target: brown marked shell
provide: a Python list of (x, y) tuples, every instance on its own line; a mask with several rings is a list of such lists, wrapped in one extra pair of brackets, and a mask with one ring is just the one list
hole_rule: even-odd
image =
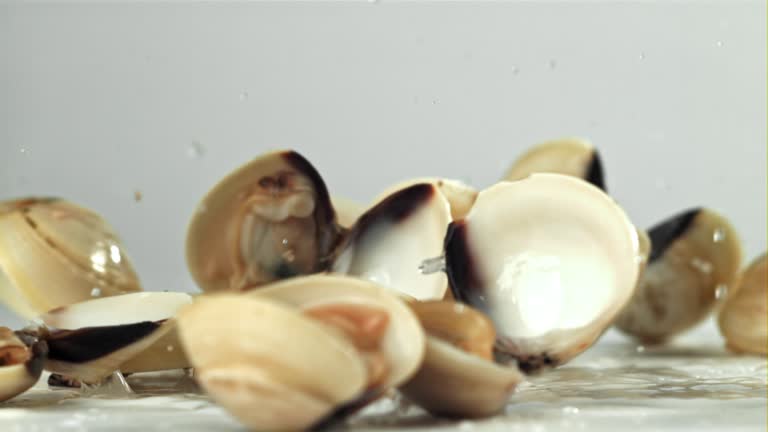
[(731, 350), (738, 352), (745, 352), (766, 355), (768, 351), (768, 265), (766, 253), (754, 260), (742, 274), (738, 281), (729, 294), (719, 314), (718, 321), (720, 331), (725, 338), (728, 346)]
[(534, 146), (515, 161), (504, 176), (502, 180), (513, 181), (523, 179), (534, 173), (557, 173), (577, 177), (589, 182), (601, 189), (606, 190), (601, 159), (595, 147), (588, 140), (577, 138), (565, 138), (550, 141)]

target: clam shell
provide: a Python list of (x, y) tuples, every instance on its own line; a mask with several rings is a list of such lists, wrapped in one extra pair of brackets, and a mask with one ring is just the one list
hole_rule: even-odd
[(228, 294), (219, 294), (198, 299), (179, 314), (178, 319), (181, 339), (196, 371), (196, 378), (211, 397), (247, 426), (255, 430), (300, 430), (308, 428), (332, 414), (336, 407), (357, 397), (365, 387), (367, 376), (365, 366), (355, 347), (343, 338), (329, 331), (322, 325), (303, 315), (294, 308), (263, 297)]
[(403, 181), (388, 188), (373, 200), (374, 205), (380, 202), (396, 192), (419, 183), (429, 183), (435, 185), (438, 191), (442, 194), (449, 204), (452, 218), (454, 220), (462, 219), (469, 212), (477, 197), (478, 191), (471, 186), (459, 180), (445, 178), (431, 177), (422, 177)]
[(741, 247), (737, 233), (724, 217), (709, 209), (695, 208), (680, 213), (651, 228), (648, 232), (652, 245), (647, 264), (639, 280), (637, 289), (631, 301), (616, 321), (617, 328), (625, 333), (636, 337), (646, 344), (660, 343), (699, 323), (708, 316), (716, 302), (716, 291), (720, 288), (732, 285), (741, 263)]
[(633, 293), (639, 269), (636, 259), (640, 249), (637, 231), (621, 208), (601, 190), (586, 182), (570, 176), (542, 173), (514, 182), (501, 182), (481, 192), (473, 208), (464, 220), (453, 223), (446, 238), (446, 265), (455, 297), (487, 313), (495, 325), (498, 336), (497, 349), (500, 359), (510, 357), (517, 360), (522, 370), (529, 372), (548, 366), (562, 364), (588, 347), (602, 334)]
[[(181, 307), (192, 302), (190, 295), (179, 293), (143, 292), (92, 300), (56, 309), (40, 317), (47, 329), (46, 340), (49, 351), (45, 364), (46, 370), (91, 383), (97, 382), (117, 370), (127, 361), (132, 359), (159, 341), (174, 329), (175, 322), (172, 318)], [(161, 370), (163, 366), (159, 365), (151, 370)]]
[(347, 304), (379, 307), (387, 311), (390, 316), (388, 329), (381, 343), (381, 350), (385, 355), (391, 368), (388, 376), (382, 386), (385, 389), (397, 386), (412, 376), (421, 363), (424, 355), (424, 332), (417, 318), (404, 302), (389, 290), (366, 280), (338, 275), (313, 275), (288, 280), (273, 284), (260, 290), (249, 293), (253, 296), (263, 297), (299, 308), (304, 309), (325, 305)]
[(338, 196), (332, 196), (331, 199), (332, 204), (337, 216), (338, 223), (341, 227), (348, 228), (354, 225), (358, 218), (364, 213), (366, 209), (364, 205), (350, 199)]
[(339, 229), (327, 189), (318, 172), (304, 157), (293, 151), (279, 151), (264, 155), (239, 168), (220, 181), (203, 199), (188, 228), (186, 250), (188, 267), (195, 281), (203, 291), (238, 290), (248, 289), (283, 278), (320, 271), (327, 267), (331, 252), (338, 240)]
[(743, 273), (732, 291), (728, 296), (718, 316), (718, 323), (720, 331), (725, 338), (730, 349), (737, 352), (746, 352), (766, 355), (768, 351), (768, 265), (766, 254), (755, 259)]
[(13, 359), (5, 358), (0, 354), (0, 402), (10, 399), (24, 392), (33, 386), (39, 380), (43, 367), (43, 361), (46, 354), (46, 347), (44, 342), (32, 341), (30, 346), (23, 342), (7, 328), (0, 328), (0, 349), (12, 346), (26, 350), (27, 359), (21, 363), (15, 363)]
[(63, 200), (54, 198), (31, 198), (4, 202), (0, 206), (0, 300), (21, 316), (30, 319), (51, 309), (90, 299), (96, 292), (100, 296), (108, 296), (133, 292), (141, 290), (138, 278), (119, 239), (110, 226), (96, 213)]
[(517, 159), (501, 179), (509, 181), (521, 180), (534, 173), (555, 173), (577, 177), (589, 182), (601, 189), (606, 190), (601, 159), (595, 147), (587, 140), (579, 138), (566, 138), (545, 142), (533, 147)]
[(441, 255), (444, 236), (451, 217), (448, 203), (435, 185), (428, 183), (419, 183), (396, 192), (373, 207), (360, 217), (341, 246), (338, 255), (332, 266), (333, 271), (365, 279), (420, 300), (442, 299), (447, 287), (446, 275), (440, 272), (427, 275), (421, 274), (419, 267), (424, 259)]

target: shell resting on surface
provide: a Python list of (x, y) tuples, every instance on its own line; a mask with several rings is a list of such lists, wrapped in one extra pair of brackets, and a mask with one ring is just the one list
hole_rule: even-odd
[(332, 251), (338, 241), (340, 231), (327, 189), (318, 172), (304, 157), (294, 151), (278, 151), (263, 155), (235, 170), (219, 182), (204, 198), (193, 216), (188, 229), (186, 247), (187, 263), (194, 280), (203, 291), (238, 290), (250, 289), (283, 278), (322, 271), (328, 266)]
[(24, 392), (36, 384), (43, 369), (43, 362), (47, 352), (47, 347), (45, 343), (30, 335), (19, 332), (15, 333), (3, 326), (0, 330), (0, 402), (10, 399)]
[(760, 354), (764, 355), (768, 354), (768, 259), (764, 253), (763, 255), (755, 259), (743, 273), (729, 294), (719, 313), (718, 322), (720, 331), (725, 338), (729, 349), (736, 352), (743, 352)]
[(22, 317), (30, 319), (53, 308), (64, 306), (97, 297), (128, 293), (141, 290), (138, 278), (119, 239), (111, 227), (98, 214), (69, 202), (55, 198), (27, 198), (0, 203), (0, 300)]

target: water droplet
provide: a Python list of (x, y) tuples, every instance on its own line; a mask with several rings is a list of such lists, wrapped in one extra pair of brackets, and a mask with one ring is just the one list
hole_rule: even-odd
[(519, 67), (515, 66), (512, 66), (511, 71), (512, 75), (518, 75), (520, 71)]
[(690, 262), (691, 266), (698, 270), (702, 273), (706, 274), (710, 274), (712, 271), (712, 264), (708, 261), (695, 257)]
[(288, 239), (284, 238), (284, 240), (283, 238), (281, 242), (282, 244), (283, 245), (288, 245)]
[(722, 47), (723, 47), (724, 44), (723, 41), (717, 41), (715, 44), (715, 46), (719, 48)]
[(203, 146), (199, 141), (196, 140), (191, 142), (187, 148), (187, 156), (194, 159), (199, 158), (203, 156), (205, 152), (205, 148)]
[(716, 287), (715, 294), (715, 298), (719, 300), (720, 299), (722, 299), (726, 297), (728, 293), (728, 286), (725, 284), (720, 284)]
[(570, 415), (575, 415), (579, 414), (579, 408), (572, 406), (567, 406), (562, 409), (563, 414)]
[(646, 53), (644, 52), (640, 52), (639, 55), (639, 60), (645, 60), (646, 56)]
[(135, 202), (139, 202), (142, 201), (143, 197), (143, 193), (139, 190), (135, 190), (133, 195), (134, 199)]
[(636, 352), (638, 353), (642, 353), (645, 352), (646, 349), (645, 346), (642, 345), (638, 345), (636, 348)]
[(97, 297), (101, 296), (102, 293), (100, 288), (96, 287), (94, 287), (91, 291), (90, 293), (91, 297)]
[(721, 242), (725, 240), (726, 236), (725, 230), (721, 228), (717, 228), (713, 233), (713, 242), (717, 243)]
[(432, 105), (437, 105), (439, 101), (437, 100), (439, 99), (434, 99), (431, 101)]
[(548, 65), (549, 69), (553, 70), (556, 69), (557, 65), (557, 61), (553, 59), (551, 60), (549, 60)]
[(640, 264), (646, 261), (647, 257), (646, 256), (642, 254), (639, 254), (635, 256), (635, 262), (638, 264)]
[(25, 154), (27, 153), (27, 149), (22, 147), (22, 148), (19, 149), (20, 153)]
[(174, 346), (172, 345), (168, 345), (166, 348), (167, 351), (170, 352), (174, 351)]
[(242, 101), (246, 101), (249, 97), (249, 93), (246, 91), (244, 91), (239, 94), (239, 100)]

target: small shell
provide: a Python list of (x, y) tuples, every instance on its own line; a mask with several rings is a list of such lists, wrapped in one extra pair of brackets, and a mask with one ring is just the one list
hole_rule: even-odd
[(519, 382), (524, 378), (515, 366), (506, 367), (495, 364), (491, 358), (495, 332), (489, 319), (468, 306), (450, 302), (439, 301), (435, 302), (414, 302), (410, 303), (428, 333), (425, 358), (416, 375), (400, 388), (404, 395), (434, 415), (453, 417), (483, 417), (495, 414), (502, 409)]
[[(177, 293), (144, 292), (93, 300), (56, 309), (42, 316), (41, 320), (47, 328), (41, 337), (47, 342), (49, 351), (45, 366), (46, 370), (89, 383), (95, 383), (121, 368), (123, 364), (151, 347), (174, 329), (175, 322), (172, 318), (181, 307), (192, 302), (189, 294)], [(160, 370), (164, 368), (163, 359), (158, 359), (157, 367), (143, 370)]]
[(388, 188), (372, 201), (378, 203), (396, 192), (419, 183), (429, 183), (434, 184), (450, 205), (451, 214), (452, 220), (458, 220), (463, 218), (469, 212), (477, 197), (478, 191), (471, 186), (464, 183), (458, 180), (443, 178), (427, 177), (408, 180), (397, 184)]
[(446, 239), (446, 265), (455, 297), (487, 313), (494, 323), (499, 336), (496, 349), (499, 359), (515, 358), (523, 371), (531, 372), (544, 367), (562, 364), (588, 347), (601, 335), (630, 298), (637, 282), (639, 245), (636, 230), (620, 207), (601, 190), (586, 182), (569, 176), (542, 173), (514, 182), (502, 182), (481, 192), (473, 208), (464, 220), (452, 224)]
[(718, 288), (731, 285), (735, 278), (741, 262), (741, 249), (738, 235), (727, 220), (712, 210), (695, 208), (676, 215), (650, 229), (649, 234), (652, 246), (646, 267), (642, 274), (633, 298), (617, 319), (616, 324), (618, 329), (641, 340), (645, 344), (661, 343), (697, 324), (706, 318), (714, 307)]
[(44, 342), (40, 342), (33, 338), (26, 338), (26, 343), (8, 328), (2, 327), (0, 331), (0, 402), (13, 398), (35, 385), (41, 375), (43, 363), (47, 348)]
[(360, 217), (341, 246), (339, 254), (332, 266), (333, 271), (370, 280), (388, 288), (420, 300), (442, 299), (447, 287), (446, 275), (440, 272), (426, 275), (420, 273), (419, 267), (424, 259), (441, 255), (445, 232), (451, 219), (448, 203), (435, 185), (428, 183), (421, 183), (399, 190), (380, 202)]
[(518, 158), (503, 177), (503, 180), (512, 181), (523, 179), (534, 173), (555, 173), (567, 175), (583, 179), (603, 190), (606, 190), (601, 160), (596, 148), (587, 140), (576, 138), (566, 138), (546, 142), (535, 146)]
[(733, 291), (729, 294), (719, 314), (718, 322), (720, 331), (725, 338), (729, 349), (738, 352), (756, 353), (766, 355), (768, 351), (768, 273), (768, 265), (766, 253), (754, 260), (741, 276)]
[(366, 368), (355, 347), (344, 338), (329, 331), (321, 324), (304, 316), (295, 309), (263, 297), (228, 294), (221, 294), (200, 298), (180, 313), (178, 319), (181, 339), (196, 371), (196, 378), (210, 396), (250, 429), (274, 431), (307, 429), (331, 415), (336, 407), (358, 397), (366, 385)]
[(31, 198), (0, 203), (0, 300), (21, 316), (30, 319), (51, 309), (90, 299), (96, 291), (101, 296), (109, 296), (142, 290), (139, 281), (119, 239), (110, 226), (96, 213), (63, 200), (52, 198)]
[(338, 240), (339, 229), (327, 189), (318, 172), (304, 157), (293, 151), (280, 151), (264, 155), (239, 168), (224, 178), (206, 195), (190, 223), (187, 236), (187, 263), (193, 277), (202, 290), (207, 291), (249, 289), (278, 279), (321, 271), (327, 267), (331, 252)]

